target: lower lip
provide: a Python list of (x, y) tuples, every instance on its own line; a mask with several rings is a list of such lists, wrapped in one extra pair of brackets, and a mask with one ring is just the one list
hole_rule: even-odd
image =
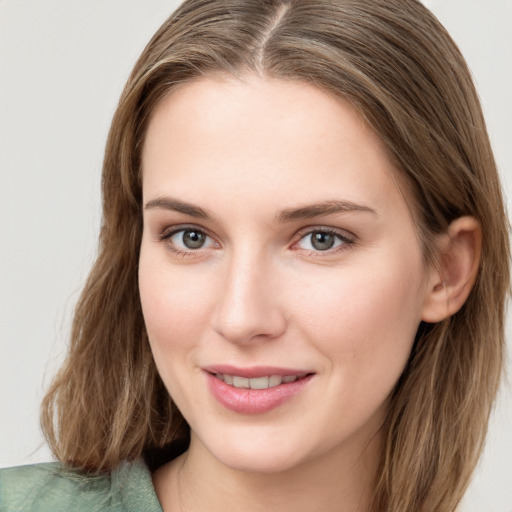
[(217, 401), (227, 409), (242, 414), (261, 414), (273, 410), (300, 393), (313, 377), (312, 374), (290, 383), (284, 383), (277, 386), (265, 389), (252, 389), (238, 388), (229, 385), (212, 374), (206, 373), (209, 389)]

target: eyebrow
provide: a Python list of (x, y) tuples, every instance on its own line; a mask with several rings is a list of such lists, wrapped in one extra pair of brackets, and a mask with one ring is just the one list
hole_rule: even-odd
[(310, 219), (315, 217), (339, 213), (350, 212), (361, 212), (370, 213), (374, 215), (378, 215), (375, 210), (367, 206), (358, 204), (350, 201), (340, 200), (333, 200), (309, 205), (293, 209), (284, 209), (277, 217), (278, 222), (288, 222), (298, 220)]
[[(377, 215), (375, 210), (367, 206), (344, 200), (332, 200), (291, 209), (285, 209), (276, 216), (276, 220), (281, 223), (309, 219), (332, 214), (348, 212), (362, 212)], [(215, 216), (208, 211), (202, 208), (175, 198), (169, 197), (161, 197), (148, 201), (145, 205), (145, 209), (161, 209), (174, 211), (205, 220), (212, 220)]]
[(161, 209), (174, 211), (188, 215), (196, 218), (200, 218), (205, 220), (209, 220), (213, 219), (213, 215), (204, 209), (186, 202), (170, 197), (161, 197), (152, 200), (146, 203), (145, 209)]

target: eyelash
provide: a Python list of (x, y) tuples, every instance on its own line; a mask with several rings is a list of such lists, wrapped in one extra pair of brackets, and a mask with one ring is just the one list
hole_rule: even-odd
[[(303, 240), (315, 233), (326, 235), (332, 235), (338, 245), (333, 248), (329, 248), (325, 250), (304, 249), (308, 256), (319, 257), (332, 254), (349, 249), (356, 241), (355, 236), (346, 232), (321, 226), (316, 227), (312, 226), (299, 231), (295, 236), (295, 240), (291, 246), (292, 250), (300, 250), (300, 248), (294, 248)], [(168, 228), (158, 235), (158, 241), (165, 242), (168, 250), (177, 255), (183, 257), (193, 257), (202, 249), (204, 250), (209, 248), (200, 247), (196, 249), (185, 250), (177, 247), (170, 242), (171, 238), (181, 232), (191, 231), (205, 235), (207, 238), (214, 239), (204, 229), (191, 225), (181, 225)], [(218, 243), (214, 243), (219, 247)]]

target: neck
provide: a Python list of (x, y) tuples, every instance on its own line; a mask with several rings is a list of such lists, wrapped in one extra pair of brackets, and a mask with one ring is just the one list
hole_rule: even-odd
[(375, 435), (357, 450), (353, 443), (348, 447), (341, 446), (334, 450), (285, 471), (266, 473), (253, 473), (228, 467), (211, 455), (193, 434), (190, 447), (185, 454), (159, 469), (154, 476), (155, 489), (165, 512), (222, 512), (239, 509), (248, 512), (308, 512), (314, 510), (325, 512), (368, 512), (380, 447), (380, 435)]

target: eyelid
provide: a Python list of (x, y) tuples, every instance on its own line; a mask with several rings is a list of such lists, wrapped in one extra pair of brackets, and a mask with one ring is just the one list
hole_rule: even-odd
[(215, 238), (208, 230), (203, 227), (193, 224), (179, 224), (175, 225), (169, 226), (160, 231), (157, 236), (158, 240), (164, 240), (169, 238), (181, 231), (191, 230), (195, 230), (205, 234), (209, 237), (213, 239)]
[(354, 242), (357, 240), (357, 236), (353, 233), (344, 229), (323, 225), (314, 225), (302, 228), (297, 232), (294, 238), (296, 240), (300, 240), (305, 236), (314, 232), (319, 232), (330, 233), (339, 236), (347, 241)]

